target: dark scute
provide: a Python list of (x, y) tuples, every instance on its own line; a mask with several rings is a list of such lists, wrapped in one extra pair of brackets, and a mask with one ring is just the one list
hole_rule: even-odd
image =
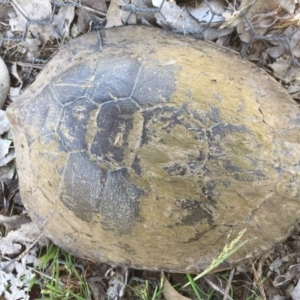
[(267, 180), (267, 179), (263, 173), (259, 170), (254, 170), (250, 172), (248, 172), (234, 173), (233, 176), (234, 179), (239, 181), (243, 181), (250, 184), (251, 182), (255, 182), (260, 181)]
[(142, 134), (141, 141), (141, 146), (147, 144), (151, 141), (152, 134), (155, 134), (151, 132), (148, 131), (150, 131), (148, 127), (151, 127), (147, 125), (151, 122), (153, 118), (155, 118), (157, 111), (159, 111), (162, 109), (158, 108), (157, 108), (155, 109), (143, 112), (142, 114), (143, 114), (144, 121)]
[[(91, 153), (99, 159), (103, 159), (109, 161), (114, 161), (122, 165), (124, 157), (124, 153), (125, 149), (128, 145), (128, 137), (134, 125), (134, 113), (140, 109), (132, 99), (125, 99), (127, 100), (113, 101), (106, 103), (102, 106), (97, 117), (97, 124), (98, 130), (91, 145)], [(116, 141), (118, 136), (121, 136), (122, 145), (118, 145)]]
[(173, 164), (173, 165), (169, 167), (165, 167), (164, 170), (171, 176), (184, 176), (186, 174), (187, 170), (186, 166), (183, 166), (177, 163)]
[(63, 176), (62, 185), (60, 196), (62, 203), (79, 218), (87, 222), (91, 221), (91, 213), (97, 213), (100, 206), (103, 200), (103, 193), (107, 179), (107, 172), (99, 168), (95, 162), (89, 160), (88, 156), (85, 153), (80, 152), (76, 153), (70, 153)]
[[(41, 92), (41, 93), (31, 100), (30, 104), (22, 108), (22, 114), (18, 117), (23, 118), (23, 123), (25, 127), (25, 132), (26, 136), (29, 146), (34, 143), (36, 138), (39, 138), (44, 136), (53, 134), (59, 122), (62, 107), (59, 103), (54, 100), (55, 97), (50, 87), (46, 86)], [(38, 137), (36, 135), (38, 131)]]
[(209, 141), (208, 143), (209, 145), (209, 152), (207, 158), (211, 160), (216, 160), (223, 159), (225, 156), (226, 155), (223, 148), (218, 144), (215, 145)]
[(52, 87), (56, 96), (61, 104), (66, 104), (71, 103), (82, 97), (86, 94), (93, 71), (92, 67), (85, 63), (79, 63), (74, 66), (68, 69), (61, 74), (52, 80)]
[(141, 175), (140, 159), (138, 156), (135, 156), (134, 160), (131, 167), (132, 167), (132, 168), (135, 172), (137, 175)]
[(192, 174), (196, 174), (201, 176), (205, 170), (205, 161), (198, 161), (198, 158), (196, 158), (196, 161), (192, 160), (188, 161), (187, 162), (186, 164), (188, 168), (190, 173)]
[(122, 169), (115, 171), (106, 171), (98, 167), (96, 163), (89, 160), (88, 156), (84, 153), (71, 153), (64, 173), (62, 186), (60, 196), (62, 203), (80, 219), (87, 222), (91, 222), (92, 214), (100, 214), (103, 226), (106, 230), (112, 230), (119, 234), (130, 233), (138, 217), (138, 207), (140, 198), (143, 191), (130, 182), (129, 174), (126, 169)]
[(237, 166), (233, 164), (233, 162), (229, 160), (226, 160), (224, 164), (226, 170), (232, 173), (236, 173), (241, 175), (244, 173), (248, 173), (246, 174), (251, 175), (257, 179), (259, 178), (257, 177), (261, 177), (261, 179), (266, 178), (266, 177), (261, 170), (254, 170), (256, 169), (250, 170), (244, 170), (244, 169)]
[(206, 160), (207, 157), (205, 152), (201, 149), (199, 151), (199, 156), (196, 160), (200, 163), (203, 163), (204, 164)]
[(243, 133), (249, 133), (249, 130), (243, 125), (239, 125), (227, 124), (218, 124), (212, 128), (212, 132), (211, 137), (212, 140), (220, 140), (225, 139), (227, 135), (238, 132)]
[[(189, 123), (186, 119), (187, 116), (191, 115), (187, 104), (183, 104), (181, 107), (174, 109), (173, 107), (173, 110), (171, 114), (167, 115), (162, 115), (160, 119), (160, 120), (166, 124), (163, 128), (166, 132), (170, 133), (175, 126), (178, 125), (182, 125), (186, 128), (191, 128), (194, 126), (193, 125)], [(170, 108), (167, 109), (170, 111)]]
[(215, 188), (217, 184), (218, 183), (214, 180), (210, 180), (206, 182), (202, 182), (201, 181), (200, 186), (202, 186), (202, 197), (203, 195), (205, 199), (209, 201), (210, 204), (215, 204), (217, 203), (217, 199), (219, 195), (219, 194), (215, 192)]
[(222, 121), (220, 117), (220, 109), (216, 107), (212, 106), (211, 106), (209, 111), (203, 113), (202, 111), (201, 114), (198, 110), (194, 110), (190, 112), (191, 116), (196, 120), (202, 124), (202, 126), (200, 127), (208, 128), (215, 124), (219, 124)]
[(140, 188), (131, 183), (128, 173), (126, 169), (115, 170), (107, 173), (107, 181), (105, 186), (104, 197), (100, 207), (98, 209), (103, 218), (102, 224), (107, 230), (111, 230), (117, 233), (122, 234), (130, 233), (138, 217), (139, 211), (139, 200), (143, 192)]
[(169, 106), (165, 105), (167, 106), (154, 108), (152, 109), (146, 110), (142, 112), (144, 120), (142, 135), (141, 140), (141, 145), (148, 144), (151, 140), (153, 136), (156, 136), (156, 132), (151, 131), (149, 128), (151, 128), (153, 124), (162, 121), (166, 122), (168, 125), (167, 120), (169, 122), (173, 120), (173, 116), (179, 108), (177, 108)]
[(127, 98), (131, 96), (138, 73), (140, 67), (140, 63), (136, 60), (130, 57), (131, 56), (116, 57), (112, 55), (111, 58), (107, 58), (103, 61), (98, 61), (94, 79), (93, 80), (93, 87), (89, 89), (87, 96), (95, 102), (100, 104), (114, 99)]
[(86, 142), (87, 125), (91, 116), (91, 112), (97, 108), (96, 104), (90, 102), (84, 99), (72, 103), (64, 107), (61, 118), (59, 126), (57, 132), (65, 146), (69, 151), (75, 150), (79, 150), (88, 149), (87, 140)]
[(221, 118), (220, 117), (220, 109), (216, 107), (211, 107), (211, 109), (206, 115), (206, 117), (214, 123), (220, 123)]
[(169, 103), (172, 95), (175, 90), (176, 86), (173, 74), (176, 70), (177, 67), (173, 65), (165, 66), (167, 65), (162, 66), (157, 62), (154, 61), (146, 65), (148, 67), (143, 67), (140, 74), (132, 96), (133, 99), (137, 102), (143, 107), (149, 107), (164, 103)]
[(251, 130), (250, 132), (244, 125), (222, 124), (217, 124), (210, 129), (206, 131), (206, 135), (209, 147), (209, 150), (208, 159), (224, 159), (226, 156), (226, 150), (222, 145), (222, 141), (226, 141), (227, 137), (235, 133), (251, 134)]
[(213, 224), (213, 216), (211, 211), (206, 207), (206, 203), (196, 200), (181, 200), (177, 199), (174, 203), (182, 209), (187, 211), (188, 215), (185, 217), (181, 219), (181, 223), (177, 225), (181, 225), (192, 226), (194, 225), (203, 223), (208, 222), (209, 226)]
[(204, 123), (205, 125), (207, 121), (205, 116), (200, 115), (199, 111), (195, 110), (193, 110), (192, 113), (192, 115), (194, 119), (200, 121), (198, 122), (202, 123), (202, 127), (204, 127)]

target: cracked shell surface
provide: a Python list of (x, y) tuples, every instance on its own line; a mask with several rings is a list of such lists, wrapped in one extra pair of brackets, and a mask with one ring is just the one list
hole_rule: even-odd
[(36, 80), (8, 110), (16, 149), (22, 199), (32, 218), (56, 244), (78, 256), (94, 260), (141, 268), (193, 273), (207, 267), (220, 253), (226, 243), (230, 230), (233, 239), (243, 228), (247, 229), (244, 239), (251, 240), (225, 263), (229, 265), (268, 250), (289, 235), (299, 216), (300, 178), (300, 116), (297, 106), (281, 86), (263, 71), (228, 51), (204, 42), (155, 29), (135, 27), (121, 27), (87, 34), (71, 42), (57, 53)]

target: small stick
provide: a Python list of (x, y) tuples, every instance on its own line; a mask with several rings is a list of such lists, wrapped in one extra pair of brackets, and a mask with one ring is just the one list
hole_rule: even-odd
[(235, 272), (235, 268), (234, 268), (232, 269), (231, 269), (229, 278), (227, 284), (223, 298), (223, 300), (227, 300), (228, 298), (228, 296), (230, 288), (233, 278)]

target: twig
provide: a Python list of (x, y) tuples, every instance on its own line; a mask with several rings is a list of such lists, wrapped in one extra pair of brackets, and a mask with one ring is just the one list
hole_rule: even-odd
[(228, 296), (230, 288), (233, 278), (235, 272), (235, 268), (233, 268), (230, 273), (229, 277), (225, 291), (224, 295), (223, 300), (227, 300), (228, 298)]
[(265, 256), (263, 256), (263, 257), (259, 259), (258, 264), (257, 271), (255, 268), (253, 264), (252, 264), (253, 282), (254, 287), (257, 287), (261, 294), (262, 299), (267, 299), (267, 298), (261, 283), (260, 284), (262, 271), (262, 266), (265, 260)]

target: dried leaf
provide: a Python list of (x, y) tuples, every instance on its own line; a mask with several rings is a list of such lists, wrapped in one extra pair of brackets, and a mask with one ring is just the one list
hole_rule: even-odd
[[(175, 1), (171, 1), (169, 2), (165, 2), (161, 10), (162, 14), (165, 16), (165, 20), (160, 13), (156, 13), (155, 16), (158, 24), (162, 26), (169, 24), (175, 29), (186, 32), (193, 31), (201, 31), (202, 27), (200, 23), (192, 17), (185, 7), (182, 8), (177, 5)], [(154, 6), (159, 7), (162, 0), (153, 0), (152, 2)]]
[[(128, 18), (129, 12), (125, 10), (120, 11), (123, 22), (127, 20), (127, 24), (134, 25), (138, 23), (146, 26), (150, 26), (151, 22), (153, 25), (154, 21), (150, 22), (155, 19), (154, 15), (153, 14), (137, 12), (132, 12), (130, 15), (129, 20)], [(130, 3), (140, 8), (152, 8), (152, 1), (150, 0), (131, 0)]]
[(298, 30), (292, 37), (290, 43), (290, 45), (293, 51), (294, 56), (298, 58), (300, 57), (300, 33)]
[[(16, 11), (17, 16), (14, 20), (10, 20), (10, 25), (14, 27), (12, 27), (12, 31), (19, 31), (24, 32), (26, 27), (26, 23), (30, 20), (40, 21), (38, 20), (47, 21), (51, 21), (52, 11), (51, 0), (29, 0), (27, 1), (17, 0), (11, 3)], [(35, 40), (35, 42), (28, 42), (30, 43), (34, 43), (38, 45), (43, 44), (48, 40), (53, 30), (53, 28), (50, 24), (46, 25), (36, 24), (31, 24), (28, 28), (27, 37), (30, 37), (30, 40)], [(36, 57), (36, 55), (34, 54), (29, 52), (28, 60)]]
[(300, 277), (300, 264), (294, 264), (296, 265), (292, 265), (289, 267), (288, 274), (291, 279), (297, 278), (298, 280)]
[(0, 167), (4, 166), (15, 158), (15, 152), (14, 150), (10, 151), (10, 147), (12, 143), (12, 141), (10, 140), (0, 138)]
[(24, 224), (29, 223), (32, 221), (28, 218), (27, 218), (25, 214), (19, 215), (15, 215), (10, 217), (6, 216), (4, 216), (0, 214), (0, 223), (3, 223), (5, 227), (6, 227), (9, 229), (15, 229), (19, 228)]
[(276, 258), (271, 264), (270, 263), (269, 270), (274, 272), (278, 274), (280, 274), (279, 268), (282, 266), (282, 261), (280, 257)]
[(17, 70), (17, 65), (18, 64), (14, 63), (11, 65), (10, 72), (18, 81), (18, 83), (22, 85), (23, 83), (23, 82)]
[(164, 274), (163, 272), (162, 275), (164, 280), (163, 293), (163, 294), (166, 300), (190, 300), (192, 299), (183, 296), (178, 293), (173, 287), (168, 280)]
[(9, 20), (9, 24), (12, 32), (22, 32), (24, 30), (25, 26), (25, 22), (23, 21), (20, 22), (20, 18), (17, 16), (15, 17), (11, 17)]
[(99, 277), (92, 277), (87, 279), (87, 281), (92, 292), (93, 296), (94, 299), (97, 300), (104, 299), (106, 294), (104, 290), (103, 281), (103, 277), (101, 276), (97, 276)]
[[(51, 1), (49, 0), (29, 0), (25, 1), (19, 0), (14, 0), (14, 2), (12, 3), (18, 17), (18, 19), (22, 28), (25, 28), (25, 24), (27, 21), (24, 15), (30, 20), (45, 20), (50, 19), (52, 12)], [(14, 31), (15, 27), (11, 29)], [(31, 29), (33, 28), (32, 26)]]
[[(298, 238), (291, 241), (287, 241), (287, 245), (294, 251), (296, 252), (300, 252), (300, 239)], [(288, 91), (290, 94), (294, 94), (295, 93), (300, 92), (300, 80), (296, 80), (291, 84), (292, 85), (288, 87)]]
[(6, 111), (0, 110), (0, 135), (3, 135), (6, 131), (7, 133), (10, 127), (9, 122), (6, 115)]
[(210, 6), (216, 14), (214, 16), (211, 10), (204, 1), (196, 7), (189, 7), (187, 8), (191, 15), (195, 18), (200, 22), (207, 23), (211, 22), (212, 24), (214, 23), (218, 23), (224, 21), (224, 17), (222, 15), (224, 12), (225, 8), (223, 1), (215, 0), (213, 0), (209, 2)]
[(105, 28), (109, 28), (123, 25), (122, 18), (121, 19), (120, 9), (115, 0), (110, 1), (110, 5), (107, 14), (107, 23), (105, 27)]
[(58, 14), (54, 16), (53, 26), (57, 29), (56, 30), (60, 35), (60, 36), (68, 38), (70, 37), (70, 27), (74, 19), (75, 15), (75, 7), (61, 7), (58, 12)]
[[(216, 291), (220, 293), (222, 295), (226, 294), (225, 293), (226, 288), (227, 284), (226, 282), (220, 279), (217, 275), (213, 274), (209, 274), (205, 276), (204, 277), (205, 281)], [(227, 294), (227, 298), (232, 300), (232, 298), (228, 295)]]
[(115, 272), (112, 278), (109, 282), (109, 287), (107, 291), (107, 297), (110, 299), (121, 299), (124, 295), (126, 286), (128, 279), (128, 268), (126, 267), (117, 267)]
[[(37, 57), (40, 50), (41, 40), (41, 36), (43, 36), (44, 35), (40, 35), (39, 38), (36, 38), (28, 37), (21, 42), (19, 46), (20, 49), (20, 47), (24, 48), (23, 51), (24, 53), (25, 51), (28, 60), (31, 61), (35, 61), (33, 60)], [(14, 73), (15, 76), (17, 73), (17, 69)], [(19, 80), (21, 79), (17, 77)], [(14, 69), (14, 67), (11, 68)]]
[(289, 276), (283, 275), (280, 275), (276, 276), (273, 282), (274, 287), (279, 288), (284, 286), (288, 284), (291, 280)]
[[(215, 27), (210, 27), (206, 28), (208, 19), (203, 16), (203, 11), (207, 12), (209, 11), (205, 3), (200, 6), (204, 8), (201, 14), (200, 12), (198, 17), (203, 19), (201, 23), (191, 14), (192, 8), (180, 7), (177, 5), (175, 1), (168, 1), (170, 2), (165, 2), (161, 10), (163, 17), (160, 13), (156, 13), (155, 15), (157, 23), (162, 27), (169, 27), (171, 25), (173, 29), (183, 32), (191, 33), (197, 32), (202, 33), (205, 40), (214, 40), (222, 36), (230, 34), (235, 28), (227, 28), (220, 30), (218, 29), (218, 25)], [(154, 6), (159, 7), (161, 0), (152, 0)], [(219, 24), (219, 20), (219, 19), (215, 17), (214, 20), (218, 22), (213, 24)], [(196, 9), (194, 12), (198, 11)], [(202, 17), (199, 16), (202, 15)]]
[(282, 57), (276, 60), (277, 61), (269, 65), (269, 66), (273, 71), (273, 75), (277, 78), (281, 79), (284, 83), (289, 83), (295, 80), (300, 80), (300, 67), (296, 68), (296, 67), (291, 68), (291, 57), (285, 56)]
[(90, 13), (91, 13), (91, 10), (89, 9), (93, 9), (94, 12), (95, 10), (99, 12), (105, 13), (107, 12), (107, 8), (106, 1), (104, 0), (81, 0), (81, 6), (85, 9)]
[(14, 17), (15, 15), (13, 8), (9, 5), (8, 7), (8, 5), (4, 6), (6, 5), (1, 5), (0, 14), (0, 19), (5, 20), (5, 19), (9, 19), (10, 17)]
[(290, 294), (292, 299), (295, 300), (299, 300), (300, 298), (300, 280), (299, 280), (296, 286)]
[(283, 44), (266, 49), (266, 53), (271, 57), (275, 59), (279, 58), (280, 57), (285, 53), (288, 48), (286, 44), (285, 43)]
[[(277, 20), (290, 18), (295, 9), (295, 0), (268, 0), (270, 1), (261, 0), (253, 1), (245, 0), (241, 3), (240, 10), (244, 10), (244, 8), (252, 5), (251, 9), (248, 10), (246, 15), (248, 22), (250, 22), (257, 35), (263, 35)], [(238, 23), (237, 29), (239, 36), (241, 40), (248, 43), (251, 39), (253, 37), (253, 33), (248, 24), (244, 19), (243, 22)]]
[(21, 93), (22, 85), (19, 86), (15, 88), (10, 87), (12, 88), (10, 88), (10, 99), (13, 101), (20, 96)]
[(5, 256), (6, 255), (14, 255), (19, 254), (22, 248), (21, 245), (5, 238), (1, 238), (0, 241), (0, 249), (1, 255)]
[(14, 175), (14, 170), (11, 166), (7, 165), (5, 165), (0, 168), (0, 180), (7, 179), (12, 179)]
[(29, 245), (36, 240), (36, 238), (40, 236), (41, 232), (39, 228), (32, 222), (24, 224), (18, 229), (13, 231), (10, 231), (4, 239), (16, 242), (21, 244), (28, 245)]
[(276, 295), (272, 297), (271, 300), (287, 300), (286, 296)]
[(73, 24), (71, 31), (72, 38), (77, 36), (82, 32), (89, 29), (90, 17), (82, 7), (79, 7), (77, 10), (77, 20), (76, 24)]
[(21, 299), (25, 300), (29, 300), (29, 293), (31, 286), (30, 280), (35, 276), (34, 273), (29, 272), (26, 270), (26, 266), (24, 266), (20, 263), (15, 263), (16, 267), (17, 273), (16, 275), (12, 273), (7, 273), (0, 269), (0, 294), (4, 294), (4, 299), (11, 300)]
[[(5, 270), (6, 273), (11, 273), (15, 269), (17, 261), (15, 260), (11, 261), (0, 261), (0, 270)], [(0, 286), (0, 291), (1, 289), (1, 284)], [(0, 276), (1, 278), (1, 274)]]
[[(19, 254), (22, 249), (21, 244), (26, 245), (27, 250), (21, 254), (18, 258), (7, 261), (0, 262), (0, 295), (4, 294), (5, 299), (29, 299), (29, 293), (31, 286), (31, 281), (35, 275), (33, 272), (28, 272), (27, 265), (30, 264), (31, 266), (37, 264), (37, 259), (36, 254), (38, 250), (38, 246), (27, 243), (29, 239), (33, 243), (36, 239), (36, 235), (32, 241), (32, 233), (35, 235), (40, 232), (32, 222), (31, 223), (24, 225), (19, 229), (15, 231), (11, 231), (6, 237), (0, 239), (0, 247), (2, 255)], [(23, 238), (26, 234), (26, 239)]]
[(264, 290), (265, 294), (265, 296), (268, 298), (266, 299), (271, 299), (275, 296), (281, 293), (279, 291), (273, 284), (272, 280), (270, 278), (266, 278), (262, 281), (261, 285), (262, 285), (261, 289)]
[(10, 84), (10, 79), (8, 71), (6, 65), (2, 59), (0, 56), (0, 108), (1, 110), (6, 100), (8, 92), (9, 92)]
[(245, 3), (243, 7), (241, 6), (239, 10), (235, 10), (230, 13), (228, 12), (224, 12), (223, 14), (224, 19), (225, 17), (225, 22), (221, 25), (219, 29), (236, 27), (243, 19), (242, 16), (252, 4), (253, 3)]

